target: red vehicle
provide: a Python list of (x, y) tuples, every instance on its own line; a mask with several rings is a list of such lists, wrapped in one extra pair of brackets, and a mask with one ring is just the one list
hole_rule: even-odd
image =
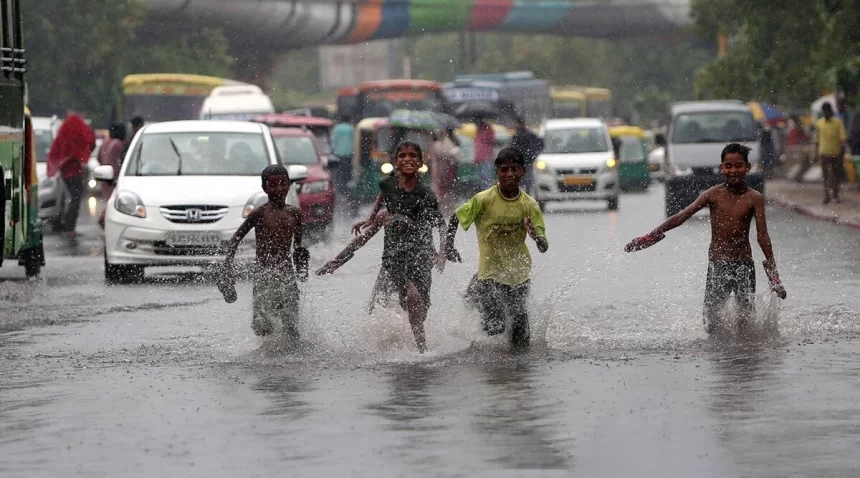
[(327, 118), (279, 113), (274, 113), (256, 116), (251, 121), (265, 124), (271, 128), (295, 128), (311, 132), (317, 141), (317, 146), (326, 164), (333, 157), (330, 134), (335, 123)]
[(335, 195), (329, 171), (325, 163), (317, 141), (312, 133), (295, 128), (285, 128), (269, 127), (282, 163), (286, 165), (302, 165), (308, 168), (307, 178), (302, 184), (299, 193), (299, 201), (306, 229), (310, 234), (324, 240), (328, 240), (332, 230), (335, 201)]

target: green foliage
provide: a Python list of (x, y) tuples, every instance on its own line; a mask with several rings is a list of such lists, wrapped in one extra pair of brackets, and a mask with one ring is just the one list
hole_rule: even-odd
[(326, 100), (328, 95), (320, 94), (320, 72), (319, 49), (315, 47), (291, 51), (279, 57), (274, 69), (271, 96), (277, 109), (286, 109), (317, 100)]
[(130, 73), (155, 71), (225, 75), (229, 72), (233, 60), (227, 53), (227, 43), (221, 31), (207, 29), (192, 32), (170, 31), (160, 32), (156, 39), (143, 39), (136, 37), (147, 11), (139, 0), (40, 0), (21, 2), (25, 29), (25, 44), (28, 50), (28, 81), (30, 105), (35, 114), (64, 113), (67, 108), (79, 109), (101, 126), (110, 118), (111, 110), (119, 99), (122, 76)]
[(705, 96), (755, 99), (796, 106), (806, 106), (826, 90), (833, 90), (840, 82), (842, 89), (856, 88), (857, 68), (860, 51), (860, 11), (857, 0), (782, 0), (777, 8), (774, 3), (755, 0), (692, 0), (692, 13), (698, 34), (713, 38), (719, 33), (725, 33), (730, 40), (727, 54), (701, 71), (696, 83), (698, 91)]

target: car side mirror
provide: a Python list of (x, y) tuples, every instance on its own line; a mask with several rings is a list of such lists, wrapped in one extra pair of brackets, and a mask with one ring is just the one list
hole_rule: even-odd
[(306, 166), (298, 165), (289, 165), (287, 168), (289, 177), (291, 183), (302, 182), (306, 180), (308, 173), (308, 169)]
[(659, 133), (655, 135), (654, 140), (655, 145), (659, 146), (663, 146), (665, 147), (667, 143), (666, 137), (663, 133)]
[(93, 177), (98, 181), (103, 181), (110, 182), (114, 181), (115, 177), (115, 171), (113, 166), (109, 165), (100, 165), (93, 169)]

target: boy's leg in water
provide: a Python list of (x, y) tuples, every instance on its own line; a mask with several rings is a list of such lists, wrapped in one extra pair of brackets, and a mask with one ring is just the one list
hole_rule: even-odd
[(254, 281), (252, 295), (252, 309), (253, 313), (252, 324), (252, 328), (255, 334), (259, 336), (265, 336), (270, 335), (273, 331), (273, 327), (272, 323), (268, 317), (268, 311), (272, 309), (271, 300), (272, 295), (270, 291), (271, 285), (264, 275), (261, 271), (257, 271), (254, 276)]
[(755, 267), (753, 262), (737, 264), (735, 267), (733, 281), (736, 285), (735, 292), (737, 303), (737, 310), (738, 316), (737, 323), (739, 331), (743, 332), (753, 319), (755, 314), (755, 293), (756, 289), (755, 272)]
[(704, 310), (703, 319), (705, 330), (709, 334), (714, 332), (716, 325), (719, 320), (725, 304), (732, 291), (730, 280), (726, 273), (726, 269), (723, 264), (715, 263), (709, 263), (708, 268), (704, 301)]
[(528, 297), (530, 289), (530, 281), (515, 287), (503, 286), (508, 289), (506, 297), (508, 313), (511, 318), (511, 344), (515, 353), (523, 352), (527, 351), (530, 343), (530, 327), (527, 306)]
[(272, 302), (273, 309), (272, 312), (281, 322), (285, 335), (292, 340), (297, 340), (301, 337), (298, 330), (300, 294), (297, 282), (290, 276), (285, 274), (282, 281), (278, 281), (279, 285), (276, 293), (277, 295)]
[(412, 264), (408, 271), (407, 276), (408, 280), (405, 291), (406, 295), (407, 310), (409, 317), (411, 326), (419, 351), (423, 352), (427, 350), (424, 325), (430, 305), (430, 291), (432, 283), (432, 264), (428, 257), (427, 260), (420, 260)]
[(479, 280), (476, 288), (478, 307), (481, 317), (483, 330), (490, 336), (498, 335), (504, 333), (505, 329), (505, 299), (504, 292), (499, 289), (501, 285), (491, 280)]

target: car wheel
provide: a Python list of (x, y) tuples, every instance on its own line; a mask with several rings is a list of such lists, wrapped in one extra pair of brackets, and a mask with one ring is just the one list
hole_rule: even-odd
[(141, 282), (144, 277), (144, 270), (143, 266), (110, 264), (105, 253), (104, 263), (105, 275), (105, 283), (109, 285), (126, 284)]
[(614, 197), (610, 197), (607, 201), (607, 205), (609, 210), (612, 211), (618, 210), (619, 206), (619, 200), (618, 196), (612, 196)]

